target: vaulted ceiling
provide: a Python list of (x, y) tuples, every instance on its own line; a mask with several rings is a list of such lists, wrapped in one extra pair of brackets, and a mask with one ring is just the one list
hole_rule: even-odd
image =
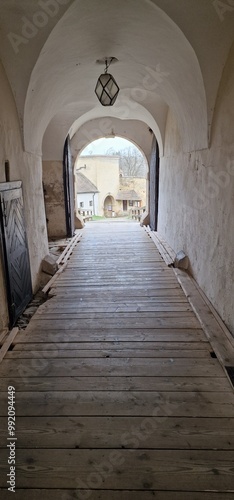
[[(177, 120), (185, 151), (205, 148), (208, 144), (211, 124), (219, 86), (226, 61), (233, 42), (234, 8), (220, 11), (213, 0), (95, 0), (20, 0), (1, 0), (0, 33), (0, 56), (14, 95), (19, 115), (26, 151), (41, 153), (43, 140), (47, 134), (56, 142), (63, 141), (69, 130), (71, 137), (84, 123), (102, 116), (107, 116), (125, 120), (142, 120), (156, 133), (162, 153), (168, 108), (172, 110)], [(104, 68), (96, 60), (113, 56), (119, 60), (110, 68), (121, 89), (117, 102), (112, 108), (102, 108), (94, 92), (97, 79)]]

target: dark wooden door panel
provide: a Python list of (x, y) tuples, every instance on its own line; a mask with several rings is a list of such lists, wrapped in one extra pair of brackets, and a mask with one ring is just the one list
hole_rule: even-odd
[(157, 231), (158, 219), (158, 215), (159, 193), (159, 167), (160, 169), (159, 160), (159, 149), (157, 141), (155, 137), (154, 137), (152, 145), (151, 157), (150, 166), (150, 188), (149, 186), (150, 192), (150, 226), (153, 231)]
[(17, 319), (24, 309), (32, 297), (32, 291), (30, 265), (29, 258), (27, 241), (24, 218), (22, 188), (15, 188), (0, 191), (1, 209), (1, 225), (2, 247), (3, 251), (5, 272), (7, 288), (8, 303), (10, 322), (10, 326), (14, 325)]
[(74, 212), (75, 208), (74, 195), (74, 181), (73, 166), (70, 148), (70, 141), (69, 137), (67, 137), (64, 148), (63, 167), (64, 187), (65, 203), (66, 221), (67, 233), (67, 237), (71, 237), (74, 235), (75, 227)]

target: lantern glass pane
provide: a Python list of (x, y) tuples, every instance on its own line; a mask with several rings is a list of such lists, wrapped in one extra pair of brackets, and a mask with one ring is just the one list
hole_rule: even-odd
[(95, 92), (98, 98), (102, 105), (107, 106), (113, 105), (116, 99), (119, 92), (119, 88), (115, 80), (111, 74), (106, 73), (101, 75), (100, 74), (96, 87)]

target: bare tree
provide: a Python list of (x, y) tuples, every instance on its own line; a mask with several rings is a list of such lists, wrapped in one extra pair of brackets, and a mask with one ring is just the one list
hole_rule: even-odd
[(142, 154), (136, 147), (132, 146), (132, 147), (127, 148), (120, 151), (115, 151), (112, 147), (105, 153), (108, 155), (114, 155), (119, 156), (120, 160), (120, 167), (124, 176), (129, 177), (145, 177), (147, 169), (146, 166), (146, 162)]

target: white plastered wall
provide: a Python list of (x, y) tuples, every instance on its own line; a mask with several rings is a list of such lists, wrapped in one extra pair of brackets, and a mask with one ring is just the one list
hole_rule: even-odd
[(166, 130), (165, 157), (161, 159), (160, 176), (159, 224), (158, 230), (175, 251), (184, 250), (189, 257), (193, 275), (233, 334), (234, 332), (234, 317), (233, 308), (234, 286), (234, 144), (233, 136), (234, 122), (234, 47), (231, 52), (223, 74), (213, 120), (211, 144), (210, 149), (186, 154), (182, 153), (181, 140), (175, 118), (169, 112)]
[[(3, 68), (0, 65), (0, 105), (1, 109), (0, 120), (0, 182), (5, 182), (5, 171), (4, 164), (8, 159), (10, 166), (10, 181), (18, 180), (22, 180), (26, 226), (28, 239), (33, 289), (35, 291), (39, 282), (39, 275), (41, 262), (48, 250), (46, 223), (45, 218), (42, 185), (42, 178), (41, 157), (23, 152), (19, 127), (19, 123), (16, 109), (13, 97)], [(0, 330), (6, 328), (8, 323), (8, 317), (4, 278), (3, 274), (2, 261), (0, 267)]]
[(43, 183), (44, 189), (45, 205), (47, 224), (48, 236), (51, 238), (62, 238), (66, 237), (67, 233), (65, 211), (64, 184), (63, 177), (63, 161), (43, 161)]
[(105, 200), (107, 196), (111, 196), (116, 199), (119, 189), (119, 158), (110, 156), (82, 156), (77, 159), (76, 163), (75, 168), (78, 169), (84, 165), (87, 167), (81, 172), (97, 187), (99, 192), (98, 197), (98, 215), (103, 215), (104, 211), (104, 206)]

